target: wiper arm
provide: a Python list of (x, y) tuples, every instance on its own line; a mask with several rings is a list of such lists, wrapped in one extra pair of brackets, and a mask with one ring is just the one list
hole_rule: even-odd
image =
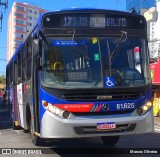
[(115, 50), (111, 53), (110, 50), (109, 44), (107, 40), (107, 48), (109, 56), (109, 74), (111, 78), (111, 73), (112, 69), (111, 71), (112, 65), (111, 66), (112, 62), (112, 59), (115, 55), (117, 52), (117, 51), (119, 48), (122, 42), (126, 41), (127, 37), (127, 32), (123, 31), (122, 30), (122, 34), (119, 41), (116, 46)]
[(76, 41), (77, 45), (82, 46), (80, 48), (76, 47), (73, 43), (73, 47), (79, 52), (80, 52), (80, 54), (83, 58), (84, 56), (84, 59), (88, 65), (89, 60), (88, 53), (88, 48), (84, 42), (84, 46), (83, 43), (83, 41), (82, 43), (78, 37), (76, 37), (76, 33), (74, 29), (72, 36), (72, 41)]
[(107, 48), (109, 60), (109, 75), (111, 78), (111, 56), (110, 58), (111, 54), (108, 40), (107, 41)]
[(122, 42), (123, 44), (124, 40), (125, 42), (127, 38), (127, 32), (123, 31), (122, 30), (122, 34), (120, 39), (117, 45), (116, 46), (115, 50), (110, 54), (110, 58), (112, 61), (112, 59), (115, 55), (117, 52), (117, 51), (119, 48)]

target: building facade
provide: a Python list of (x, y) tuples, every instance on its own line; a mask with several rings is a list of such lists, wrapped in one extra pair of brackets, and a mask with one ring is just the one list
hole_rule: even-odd
[(152, 7), (155, 7), (156, 5), (156, 0), (126, 0), (126, 10), (128, 11), (132, 11), (136, 13), (140, 14), (142, 8), (148, 9)]
[(158, 57), (160, 49), (160, 35), (159, 37), (160, 31), (160, 0), (127, 0), (126, 3), (126, 7), (127, 11), (133, 12), (136, 13), (143, 15), (146, 19), (147, 23), (147, 32), (149, 48), (150, 52), (150, 56), (151, 58), (155, 58)]
[(26, 3), (22, 3), (14, 2), (9, 15), (8, 18), (8, 26), (7, 43), (7, 61), (9, 61), (11, 57), (12, 57), (14, 53), (17, 48), (25, 38), (27, 34), (33, 26), (35, 22), (39, 16), (41, 14), (47, 11), (36, 6), (31, 5)]
[(160, 57), (160, 0), (158, 0), (156, 4), (157, 17), (156, 21), (153, 21), (149, 22), (148, 26), (149, 32), (148, 31), (149, 36), (148, 39), (149, 43), (150, 55), (151, 58), (156, 58)]

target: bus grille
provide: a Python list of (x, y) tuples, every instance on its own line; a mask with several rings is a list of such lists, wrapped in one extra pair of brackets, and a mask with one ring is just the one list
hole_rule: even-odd
[(126, 132), (130, 132), (135, 130), (136, 124), (120, 124), (116, 126), (116, 129), (106, 130), (98, 130), (97, 131), (96, 126), (86, 126), (74, 127), (74, 129), (76, 133), (76, 134), (80, 135), (87, 134), (96, 134), (111, 133), (117, 133)]
[(107, 94), (103, 93), (101, 94), (89, 93), (91, 94), (86, 93), (80, 94), (67, 94), (61, 95), (60, 99), (63, 99), (69, 101), (108, 101), (123, 100), (131, 100), (140, 98), (142, 95), (142, 93), (135, 92), (129, 93), (131, 92), (127, 92), (125, 93), (111, 93)]
[(98, 112), (73, 112), (71, 113), (75, 116), (98, 116), (111, 115), (124, 114), (128, 114), (133, 112), (134, 110), (133, 108), (132, 110), (128, 110), (116, 111), (112, 111)]

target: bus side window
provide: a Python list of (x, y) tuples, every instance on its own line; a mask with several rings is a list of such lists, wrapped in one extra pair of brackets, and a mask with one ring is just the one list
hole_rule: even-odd
[(18, 77), (17, 84), (21, 83), (21, 67), (19, 67), (18, 70)]
[(18, 80), (17, 84), (21, 83), (22, 82), (21, 69), (22, 69), (21, 64), (21, 52), (18, 56), (18, 78), (17, 82)]
[(23, 82), (27, 79), (26, 72), (26, 55), (27, 57), (26, 53), (26, 49), (24, 46), (21, 51), (22, 55), (22, 82)]
[(26, 72), (26, 63), (23, 63), (22, 68), (22, 82), (23, 82), (27, 79)]
[(9, 72), (7, 72), (8, 76), (7, 82), (8, 90), (11, 86), (11, 67), (10, 65), (7, 71)]
[(26, 47), (24, 46), (21, 51), (22, 55), (22, 62), (23, 64), (26, 60), (26, 55), (27, 57), (26, 51)]
[(30, 57), (27, 61), (27, 78), (28, 80), (31, 76), (31, 59)]
[(9, 87), (9, 79), (10, 77), (9, 72), (9, 68), (7, 66), (6, 75), (6, 88), (8, 91)]
[(27, 55), (26, 64), (27, 67), (26, 68), (26, 75), (27, 79), (31, 78), (31, 53), (32, 55), (31, 51), (32, 53), (31, 48), (31, 43), (27, 43), (26, 45), (27, 49), (26, 47), (27, 51)]
[(13, 85), (13, 64), (12, 62), (9, 70), (10, 77), (9, 78), (9, 87), (12, 87)]
[(18, 62), (16, 58), (16, 61), (14, 63), (14, 84), (17, 84), (18, 76), (17, 66), (17, 62)]

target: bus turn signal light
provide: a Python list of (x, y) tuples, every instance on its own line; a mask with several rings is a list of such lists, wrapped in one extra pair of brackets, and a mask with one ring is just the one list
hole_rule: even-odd
[(48, 106), (48, 102), (44, 101), (42, 101), (43, 106), (46, 107)]
[(49, 103), (45, 101), (42, 101), (43, 106), (47, 109), (46, 110), (55, 115), (61, 118), (67, 119), (68, 117), (69, 119), (70, 113), (70, 112), (64, 110), (59, 108), (56, 106)]

